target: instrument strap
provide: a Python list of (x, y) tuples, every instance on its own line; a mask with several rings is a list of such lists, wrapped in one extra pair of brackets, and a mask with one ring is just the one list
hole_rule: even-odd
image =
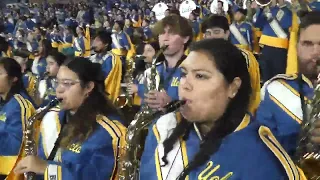
[(166, 62), (168, 61), (164, 61), (165, 64), (162, 72), (161, 73), (160, 81), (160, 85), (159, 89), (163, 89), (162, 88), (166, 90), (169, 86), (169, 82), (172, 78), (173, 74), (175, 73), (177, 69), (181, 64), (186, 57), (186, 55), (183, 55), (180, 59), (176, 64), (172, 71), (171, 71), (167, 77), (166, 79), (164, 76), (164, 71), (167, 71), (166, 67), (168, 63)]
[(62, 139), (63, 135), (63, 129), (70, 115), (69, 116), (69, 112), (65, 112), (63, 120), (61, 125), (61, 129), (59, 133), (58, 137), (55, 142), (54, 146), (50, 154), (47, 159), (49, 161), (53, 161), (55, 157), (60, 146), (60, 143)]

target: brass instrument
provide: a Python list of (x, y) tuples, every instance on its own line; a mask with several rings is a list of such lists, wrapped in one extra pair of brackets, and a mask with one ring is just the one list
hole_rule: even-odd
[(319, 172), (320, 166), (320, 146), (312, 143), (309, 136), (311, 131), (313, 130), (313, 126), (314, 122), (320, 118), (320, 84), (318, 84), (315, 89), (314, 92), (314, 96), (311, 102), (311, 104), (307, 105), (306, 106), (303, 121), (302, 120), (300, 135), (298, 145), (296, 152), (296, 157), (298, 166), (303, 170), (307, 178), (312, 180), (313, 179), (320, 179), (320, 170)]
[[(37, 109), (35, 114), (29, 118), (26, 124), (26, 128), (24, 132), (25, 140), (24, 138), (25, 147), (24, 152), (25, 150), (25, 155), (28, 156), (32, 155), (35, 156), (37, 155), (37, 149), (35, 139), (35, 132), (34, 127), (35, 123), (38, 119), (42, 119), (47, 112), (52, 108), (56, 106), (60, 102), (57, 98), (53, 100), (48, 104), (48, 105), (42, 108)], [(26, 180), (35, 180), (36, 176), (35, 178), (36, 174), (33, 172), (29, 172), (24, 174)]]
[(166, 106), (165, 106), (163, 111), (157, 111), (153, 113), (149, 111), (141, 111), (137, 113), (134, 119), (130, 124), (127, 131), (126, 138), (126, 144), (124, 148), (125, 154), (121, 156), (119, 167), (119, 180), (138, 180), (139, 174), (139, 170), (140, 158), (139, 154), (143, 148), (143, 144), (141, 143), (143, 132), (147, 126), (151, 124), (153, 120), (162, 115), (172, 112), (176, 110), (181, 106), (185, 104), (185, 101), (181, 101), (175, 100), (170, 103)]

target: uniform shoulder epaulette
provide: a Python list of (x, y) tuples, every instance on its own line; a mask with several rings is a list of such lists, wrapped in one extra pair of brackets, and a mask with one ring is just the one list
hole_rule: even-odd
[(245, 23), (251, 26), (253, 26), (253, 24), (251, 22), (247, 21), (245, 21)]
[(275, 76), (269, 80), (268, 79), (268, 84), (269, 84), (274, 81), (277, 80), (281, 79), (288, 80), (296, 80), (298, 78), (297, 74), (279, 74)]

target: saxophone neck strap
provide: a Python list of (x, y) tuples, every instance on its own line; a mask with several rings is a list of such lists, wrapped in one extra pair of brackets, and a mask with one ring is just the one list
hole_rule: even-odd
[(69, 112), (65, 112), (61, 125), (61, 129), (59, 133), (58, 137), (55, 142), (54, 146), (50, 154), (47, 159), (49, 161), (53, 161), (55, 157), (60, 146), (60, 143), (62, 139), (63, 135), (63, 130), (65, 129), (63, 129), (71, 115), (70, 114)]

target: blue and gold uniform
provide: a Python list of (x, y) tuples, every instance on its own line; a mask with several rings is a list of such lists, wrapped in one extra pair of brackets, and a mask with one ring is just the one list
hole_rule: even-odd
[(261, 87), (260, 78), (260, 73), (259, 66), (258, 62), (252, 52), (250, 51), (239, 48), (241, 51), (246, 60), (247, 66), (249, 72), (252, 91), (250, 98), (248, 110), (252, 115), (254, 115), (260, 103), (260, 91)]
[(150, 27), (148, 26), (150, 25), (143, 27), (144, 39), (146, 42), (147, 43), (151, 42), (153, 39), (152, 40), (153, 35)]
[(42, 101), (40, 107), (44, 107), (46, 105), (52, 100), (56, 98), (56, 89), (54, 81), (56, 80), (50, 77), (44, 79), (39, 82), (38, 89), (39, 95)]
[(128, 37), (125, 32), (121, 31), (120, 32), (112, 34), (112, 51), (115, 55), (122, 56), (126, 56), (128, 51), (129, 51), (130, 47), (130, 43), (129, 42)]
[(36, 83), (37, 79), (36, 76), (35, 76), (30, 72), (28, 72), (23, 75), (23, 80), (22, 78), (24, 86), (27, 91), (29, 95), (29, 96), (34, 97), (35, 97), (36, 91)]
[(88, 47), (88, 49), (85, 48), (87, 48), (85, 44), (87, 44), (88, 39), (87, 41), (86, 37), (82, 36), (81, 37), (77, 37), (75, 38), (73, 43), (73, 47), (75, 51), (75, 56), (78, 57), (85, 57), (85, 53), (88, 51), (90, 51)]
[(10, 171), (14, 168), (14, 167), (19, 159), (24, 155), (23, 152), (24, 145), (23, 140), (23, 132), (25, 129), (26, 122), (28, 118), (32, 116), (35, 110), (27, 95), (23, 93), (19, 93), (21, 94), (16, 94), (9, 99), (6, 103), (1, 105), (0, 112), (0, 162), (1, 162), (0, 169), (0, 175), (8, 175), (8, 177), (13, 178), (15, 177), (14, 173)]
[[(303, 81), (299, 79), (297, 75), (278, 75), (273, 78), (267, 82), (266, 82), (261, 91), (261, 102), (259, 107), (257, 111), (256, 117), (257, 121), (271, 129), (274, 134), (280, 137), (288, 137), (292, 139), (291, 143), (287, 144), (282, 144), (289, 154), (291, 154), (295, 151), (297, 139), (297, 137), (300, 131), (301, 127), (300, 125), (302, 121), (302, 109), (300, 96), (299, 92), (303, 92), (305, 101), (306, 102), (310, 101), (313, 96), (313, 87), (311, 82), (307, 78), (303, 76)], [(302, 89), (299, 88), (302, 86)]]
[[(165, 63), (158, 63), (156, 68), (157, 72), (156, 79), (157, 89), (160, 90), (165, 90), (165, 91), (171, 98), (171, 100), (177, 100), (179, 99), (178, 94), (178, 87), (181, 77), (181, 70), (178, 66), (178, 68), (169, 68), (165, 66)], [(138, 93), (139, 97), (144, 98), (145, 89), (145, 85), (144, 83), (142, 84), (138, 84)], [(150, 68), (145, 71), (145, 78), (149, 85), (150, 77)], [(186, 57), (184, 56), (183, 55), (182, 59)]]
[(74, 54), (73, 42), (74, 44), (74, 36), (71, 34), (67, 34), (69, 35), (64, 35), (62, 39), (62, 53), (64, 53), (66, 55), (70, 56), (74, 56), (75, 52)]
[(277, 6), (269, 8), (264, 9), (259, 9), (257, 13), (257, 20), (254, 26), (262, 30), (262, 34), (259, 42), (263, 47), (261, 53), (260, 59), (264, 82), (270, 79), (277, 74), (283, 74), (294, 66), (296, 69), (297, 60), (292, 59), (289, 55), (288, 50), (290, 46), (295, 41), (290, 41), (292, 34), (290, 33), (295, 33), (298, 29), (298, 18), (296, 13), (292, 11), (285, 5), (279, 7)]
[(250, 51), (252, 50), (253, 42), (253, 35), (252, 26), (250, 23), (246, 22), (242, 21), (244, 22), (237, 23), (235, 22), (230, 25), (230, 32), (231, 32), (230, 36), (232, 44), (233, 44), (242, 49), (248, 50)]
[(121, 83), (122, 67), (122, 63), (120, 57), (115, 55), (111, 52), (107, 52), (109, 53), (103, 55), (101, 54), (97, 54), (90, 57), (91, 62), (100, 63), (102, 66), (102, 70), (104, 75), (105, 81), (105, 91), (108, 95), (108, 98), (114, 102), (116, 99), (120, 94)]
[[(46, 170), (44, 176), (44, 180), (50, 180), (53, 178), (57, 180), (63, 180), (106, 179), (116, 179), (117, 174), (116, 170), (117, 165), (116, 161), (120, 153), (121, 148), (124, 142), (125, 127), (120, 123), (118, 117), (114, 116), (104, 117), (106, 116), (97, 116), (97, 126), (93, 133), (81, 144), (77, 143), (71, 144), (65, 149), (59, 149), (56, 154), (54, 161), (49, 161), (49, 165)], [(40, 128), (40, 137), (38, 153), (40, 158), (47, 159), (53, 148), (55, 142), (60, 132), (62, 123), (63, 123), (66, 111), (61, 111), (57, 109), (53, 109), (46, 114), (42, 121)]]
[(44, 57), (36, 57), (33, 62), (32, 67), (32, 73), (40, 77), (41, 80), (43, 78), (46, 71), (47, 61), (46, 63), (46, 58)]
[[(234, 132), (224, 138), (220, 147), (216, 153), (212, 154), (206, 164), (192, 170), (189, 174), (186, 179), (195, 180), (223, 179), (234, 180), (243, 179), (247, 180), (294, 179), (305, 179), (303, 172), (296, 167), (288, 155), (275, 138), (267, 127), (261, 126), (255, 123), (248, 126), (249, 120), (247, 115)], [(140, 170), (140, 179), (159, 180), (172, 179), (176, 179), (192, 159), (199, 150), (202, 138), (196, 125), (190, 130), (187, 140), (179, 139), (167, 156), (168, 163), (166, 166), (162, 159), (164, 152), (163, 142), (170, 134), (180, 120), (179, 114), (170, 113), (160, 118), (149, 130), (142, 158)], [(263, 166), (260, 165), (263, 161)]]

